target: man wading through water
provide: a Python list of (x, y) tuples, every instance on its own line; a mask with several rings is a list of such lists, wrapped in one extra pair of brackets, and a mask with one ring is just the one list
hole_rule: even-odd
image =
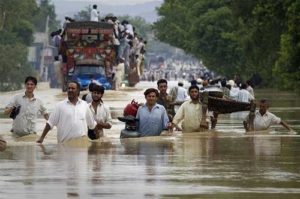
[(15, 95), (10, 102), (6, 107), (4, 113), (8, 115), (11, 114), (14, 109), (14, 113), (15, 112), (14, 116), (10, 116), (15, 120), (13, 120), (12, 133), (17, 136), (24, 136), (30, 134), (36, 134), (36, 128), (37, 118), (39, 114), (43, 115), (46, 120), (48, 119), (48, 114), (46, 109), (41, 100), (34, 95), (34, 91), (37, 85), (37, 79), (31, 76), (27, 76), (25, 80), (25, 89), (26, 89), (25, 93)]
[(54, 110), (50, 115), (50, 117), (46, 124), (46, 125), (41, 136), (37, 141), (38, 143), (42, 143), (45, 137), (50, 130), (55, 126), (57, 126), (57, 139), (59, 143), (64, 142), (69, 140), (87, 135), (88, 129), (94, 129), (94, 131), (98, 131), (99, 128), (101, 128), (101, 124), (97, 124), (93, 117), (93, 115), (86, 102), (78, 98), (80, 93), (80, 84), (75, 81), (70, 81), (68, 84), (68, 98), (62, 101), (57, 104)]
[(103, 95), (105, 90), (104, 87), (99, 85), (95, 84), (92, 89), (92, 97), (93, 101), (89, 104), (89, 107), (92, 113), (93, 113), (94, 119), (98, 124), (99, 127), (97, 131), (88, 129), (88, 135), (90, 139), (97, 139), (101, 137), (103, 137), (103, 129), (110, 129), (112, 125), (112, 121), (111, 114), (109, 108), (105, 106), (102, 100)]
[(190, 100), (186, 101), (180, 106), (173, 119), (172, 123), (174, 126), (179, 124), (182, 120), (182, 131), (185, 132), (196, 132), (203, 131), (208, 129), (208, 124), (206, 121), (206, 115), (200, 102), (199, 97), (199, 90), (198, 86), (192, 85), (189, 89)]

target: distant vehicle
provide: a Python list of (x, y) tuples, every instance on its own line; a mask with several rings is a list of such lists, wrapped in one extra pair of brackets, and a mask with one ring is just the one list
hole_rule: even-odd
[(112, 67), (115, 60), (115, 53), (112, 42), (113, 32), (113, 25), (108, 23), (85, 21), (81, 21), (79, 22), (73, 22), (67, 23), (62, 38), (60, 48), (60, 54), (62, 55), (63, 63), (63, 70), (62, 90), (67, 91), (67, 84), (69, 80), (75, 80), (79, 82), (82, 90), (87, 89), (91, 81), (97, 81), (107, 89), (112, 89)]
[[(74, 22), (67, 23), (62, 38), (60, 48), (60, 54), (63, 60), (62, 72), (62, 90), (66, 92), (68, 81), (75, 80), (79, 82), (82, 90), (86, 90), (92, 81), (96, 81), (102, 85), (106, 89), (112, 89), (113, 77), (113, 67), (116, 63), (116, 52), (113, 43), (114, 26), (112, 24), (104, 22), (80, 21)], [(140, 80), (135, 71), (129, 71), (127, 76), (129, 85), (133, 86)], [(55, 77), (60, 78), (59, 73)]]

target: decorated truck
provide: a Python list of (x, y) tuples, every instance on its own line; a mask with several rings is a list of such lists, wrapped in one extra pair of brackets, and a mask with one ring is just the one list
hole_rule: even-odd
[(62, 37), (60, 49), (60, 53), (62, 57), (62, 67), (61, 71), (62, 75), (56, 75), (61, 77), (62, 90), (66, 92), (68, 81), (75, 80), (79, 82), (82, 90), (87, 89), (91, 81), (96, 81), (107, 89), (112, 89), (113, 66), (116, 62), (116, 53), (112, 41), (114, 32), (113, 31), (113, 25), (108, 23), (87, 21), (82, 21), (78, 22), (73, 22), (67, 23)]

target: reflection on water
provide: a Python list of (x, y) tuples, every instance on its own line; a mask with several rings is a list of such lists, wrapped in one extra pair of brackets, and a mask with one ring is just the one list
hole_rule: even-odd
[(33, 145), (9, 147), (6, 151), (0, 153), (1, 164), (0, 177), (1, 197), (8, 198), (31, 197), (40, 198), (44, 197), (48, 198), (55, 197), (59, 198), (72, 197), (88, 198), (93, 197), (116, 198), (166, 198), (183, 197), (200, 198), (206, 197), (219, 198), (242, 197), (246, 196), (270, 198), (296, 198), (300, 195), (299, 152), (300, 136), (294, 136), (261, 135), (255, 136), (229, 136), (218, 133), (202, 134), (185, 134), (175, 138), (137, 139), (122, 140), (120, 144), (116, 140), (92, 143), (89, 147), (74, 147), (62, 145)]
[[(47, 135), (44, 145), (37, 145), (35, 141), (37, 137), (33, 135), (22, 138), (13, 138), (9, 131), (11, 127), (11, 119), (0, 119), (0, 133), (8, 142), (7, 149), (0, 153), (0, 198), (92, 198), (96, 197), (105, 198), (261, 198), (300, 198), (300, 157), (300, 135), (285, 135), (286, 131), (280, 126), (275, 126), (271, 132), (253, 135), (245, 134), (240, 120), (229, 115), (220, 115), (219, 121), (216, 132), (180, 134), (170, 137), (163, 137), (128, 139), (119, 140), (119, 133), (124, 125), (115, 120), (112, 130), (105, 131), (106, 137), (99, 141), (91, 142), (84, 140), (63, 145), (56, 144), (56, 134), (55, 129)], [(300, 130), (300, 103), (294, 95), (284, 93), (274, 98), (272, 92), (263, 91), (255, 93), (258, 98), (270, 95), (271, 105), (271, 111), (289, 123), (299, 134)], [(39, 119), (37, 128), (40, 133), (45, 124), (43, 119)], [(121, 107), (111, 107), (118, 111)]]
[(0, 153), (1, 164), (0, 175), (1, 198), (10, 198), (29, 197), (33, 195), (37, 198), (43, 197), (50, 198), (78, 197), (83, 198), (95, 197), (116, 198), (142, 198), (146, 197), (155, 198), (171, 198), (177, 196), (183, 198), (197, 198), (201, 197), (224, 198), (250, 196), (261, 198), (267, 197), (272, 198), (297, 198), (300, 193), (299, 152), (300, 136), (292, 136), (263, 135), (255, 136), (229, 136), (219, 133), (203, 134), (194, 133), (179, 136), (175, 138), (162, 138), (153, 140), (141, 139), (132, 139), (122, 140), (122, 144), (115, 140), (93, 143), (88, 147), (73, 147), (62, 145), (33, 145), (9, 147), (5, 152)]

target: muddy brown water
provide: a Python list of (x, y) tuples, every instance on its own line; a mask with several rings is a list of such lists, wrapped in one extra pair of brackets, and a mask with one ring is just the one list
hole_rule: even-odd
[[(85, 139), (79, 140), (66, 144), (56, 144), (56, 131), (49, 132), (43, 145), (39, 145), (35, 143), (37, 136), (33, 135), (21, 138), (13, 138), (9, 132), (12, 121), (7, 118), (0, 119), (0, 133), (7, 141), (7, 150), (0, 152), (0, 198), (300, 198), (300, 135), (287, 135), (287, 131), (282, 126), (274, 126), (269, 132), (260, 132), (254, 135), (245, 135), (240, 120), (230, 115), (221, 115), (216, 131), (212, 132), (183, 134), (178, 131), (172, 136), (119, 140), (119, 132), (125, 126), (114, 118), (113, 129), (104, 132), (106, 137), (97, 142), (90, 142)], [(266, 97), (272, 101), (270, 111), (284, 119), (296, 132), (300, 132), (300, 103), (297, 96), (291, 93), (271, 90), (256, 90), (256, 98)], [(110, 107), (115, 117), (121, 113), (124, 106), (134, 98), (143, 103), (142, 90), (147, 87), (155, 87), (154, 83), (143, 82), (134, 89), (115, 92), (108, 91), (104, 100)], [(49, 89), (45, 86), (37, 90), (37, 94), (42, 96), (48, 109), (53, 109), (55, 102), (66, 97), (57, 89)], [(3, 107), (13, 93), (1, 93), (0, 100), (0, 109)], [(39, 135), (46, 123), (41, 117), (38, 122)]]

